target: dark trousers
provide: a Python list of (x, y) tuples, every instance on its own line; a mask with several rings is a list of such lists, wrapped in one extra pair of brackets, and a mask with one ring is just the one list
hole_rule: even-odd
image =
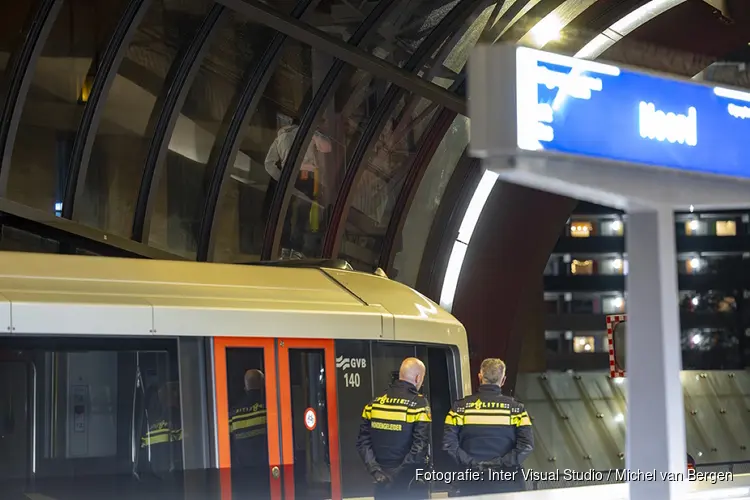
[(422, 500), (429, 499), (429, 485), (425, 483), (416, 482), (416, 469), (407, 469), (402, 471), (397, 475), (393, 477), (391, 471), (385, 470), (386, 474), (392, 477), (392, 481), (387, 484), (376, 484), (374, 494), (375, 500)]

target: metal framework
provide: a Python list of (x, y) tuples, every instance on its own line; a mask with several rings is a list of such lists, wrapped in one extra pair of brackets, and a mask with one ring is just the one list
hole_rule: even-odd
[[(210, 155), (206, 171), (208, 188), (206, 202), (199, 227), (197, 247), (197, 261), (209, 261), (213, 250), (213, 232), (218, 204), (221, 196), (221, 191), (226, 179), (229, 165), (233, 164), (239, 149), (241, 132), (252, 116), (280, 59), (282, 46), (288, 37), (283, 34), (276, 34), (267, 48), (257, 66), (250, 69), (251, 75), (231, 108), (234, 112), (228, 112), (221, 130), (222, 141), (216, 141)], [(314, 2), (310, 0), (299, 0), (292, 13), (292, 18), (300, 18)]]
[[(353, 66), (367, 71), (376, 76), (390, 81), (398, 86), (457, 112), (466, 115), (466, 105), (463, 99), (437, 85), (418, 77), (406, 68), (402, 69), (377, 57), (344, 42), (289, 16), (283, 15), (257, 0), (219, 0), (223, 4), (284, 34), (324, 52)], [(467, 2), (474, 4), (477, 0), (465, 0), (456, 6), (457, 8)]]
[(435, 301), (439, 301), (441, 289), (452, 247), (458, 234), (459, 228), (474, 192), (481, 179), (482, 171), (480, 161), (466, 155), (466, 150), (458, 163), (446, 187), (428, 235), (423, 254), (416, 284), (416, 288)]
[(177, 120), (212, 39), (229, 12), (223, 5), (215, 4), (209, 12), (182, 57), (178, 57), (170, 72), (169, 84), (165, 86), (153, 109), (147, 129), (147, 135), (150, 139), (149, 149), (146, 157), (135, 210), (131, 238), (141, 242), (148, 241), (150, 216), (152, 212), (154, 199), (168, 150), (169, 142), (175, 127)]
[[(285, 163), (282, 168), (277, 188), (273, 196), (266, 226), (263, 246), (261, 254), (261, 260), (268, 260), (277, 255), (285, 216), (291, 196), (292, 190), (304, 157), (300, 153), (307, 150), (314, 133), (314, 126), (325, 111), (339, 86), (344, 75), (345, 62), (336, 59), (305, 112)], [(347, 42), (354, 46), (358, 46), (365, 41), (373, 29), (377, 27), (381, 19), (385, 18), (396, 5), (399, 0), (382, 0), (378, 4), (357, 29)]]
[(117, 25), (100, 61), (90, 93), (83, 112), (70, 157), (68, 175), (65, 186), (62, 211), (62, 217), (72, 219), (77, 198), (83, 195), (84, 186), (93, 147), (99, 124), (109, 92), (114, 81), (119, 67), (138, 26), (148, 10), (152, 0), (131, 0)]
[[(380, 255), (379, 267), (385, 270), (387, 275), (391, 275), (394, 261), (397, 251), (397, 239), (401, 232), (409, 214), (411, 204), (426, 170), (434, 154), (447, 131), (456, 117), (456, 113), (450, 110), (443, 109), (435, 119), (421, 145), (408, 171), (395, 203), (392, 216), (387, 227)], [(465, 89), (465, 82), (462, 78), (456, 82), (458, 94), (462, 93)]]
[[(231, 11), (277, 31), (253, 68), (248, 68), (242, 85), (220, 127), (206, 167), (205, 205), (201, 211), (196, 244), (198, 260), (211, 260), (217, 208), (232, 165), (238, 153), (243, 130), (252, 117), (281, 58), (282, 48), (289, 39), (297, 41), (329, 55), (335, 60), (305, 110), (273, 195), (260, 258), (271, 259), (279, 257), (281, 233), (303, 155), (314, 134), (314, 129), (346, 75), (358, 68), (392, 84), (368, 121), (346, 168), (324, 239), (323, 257), (337, 256), (353, 193), (364, 168), (368, 153), (399, 101), (406, 98), (407, 112), (425, 98), (437, 112), (406, 169), (406, 177), (396, 199), (383, 242), (379, 265), (391, 271), (397, 243), (415, 193), (444, 133), (458, 114), (467, 113), (461, 86), (462, 77), (444, 67), (445, 58), (462, 37), (471, 20), (492, 3), (488, 0), (462, 0), (429, 32), (402, 68), (376, 56), (364, 47), (369, 38), (400, 3), (396, 0), (379, 1), (346, 42), (304, 22), (304, 15), (318, 5), (317, 0), (299, 0), (290, 13), (281, 12), (258, 0), (216, 0), (193, 36), (174, 61), (150, 117), (145, 136), (149, 142), (132, 222), (131, 239), (117, 237), (70, 221), (83, 191), (99, 124), (117, 73), (125, 67), (124, 55), (153, 0), (129, 0), (96, 67), (95, 78), (78, 127), (68, 167), (61, 218), (20, 206), (6, 199), (13, 149), (26, 99), (36, 71), (38, 60), (66, 0), (39, 0), (24, 29), (25, 37), (9, 61), (0, 111), (0, 220), (18, 226), (23, 219), (28, 227), (62, 241), (64, 234), (76, 240), (68, 246), (98, 248), (97, 253), (173, 259), (181, 258), (140, 244), (148, 240), (152, 209), (173, 132), (189, 92), (214, 38)], [(440, 273), (441, 249), (466, 195), (462, 192), (477, 182), (478, 163), (463, 156), (452, 176), (428, 238), (418, 285), (425, 292)], [(542, 0), (531, 7), (532, 16), (517, 17), (530, 5), (530, 0), (517, 0), (498, 17), (505, 3), (497, 1), (481, 37), (481, 41), (516, 40), (530, 25), (526, 17), (537, 18), (549, 13), (562, 3), (558, 0)], [(639, 2), (628, 2), (608, 13), (607, 19), (632, 11)], [(448, 90), (431, 82), (435, 76), (454, 78), (454, 85)], [(397, 43), (394, 51), (408, 52)]]
[[(323, 252), (324, 257), (338, 254), (341, 238), (343, 234), (354, 188), (361, 176), (364, 161), (375, 140), (379, 137), (387, 120), (401, 97), (403, 97), (408, 89), (392, 85), (388, 90), (378, 108), (373, 114), (349, 162), (331, 214), (331, 220), (324, 237)], [(436, 46), (454, 31), (482, 4), (482, 0), (467, 0), (456, 5), (441, 21), (421, 44), (405, 64), (403, 69), (411, 73), (423, 67), (434, 51)], [(450, 92), (455, 98), (463, 100), (454, 93)], [(443, 106), (457, 112), (461, 112), (448, 106)], [(443, 103), (432, 101), (434, 104), (443, 105)], [(416, 95), (427, 98), (420, 94)]]
[(10, 64), (7, 87), (6, 98), (0, 117), (0, 196), (6, 195), (14, 143), (21, 117), (23, 106), (35, 71), (38, 58), (60, 10), (62, 6), (63, 0), (43, 0), (40, 4), (30, 23), (25, 40), (19, 52)]

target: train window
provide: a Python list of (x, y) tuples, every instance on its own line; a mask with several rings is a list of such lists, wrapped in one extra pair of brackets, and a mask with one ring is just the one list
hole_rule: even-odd
[[(392, 382), (394, 377), (394, 371), (397, 379), (397, 377), (400, 366), (403, 360), (408, 357), (415, 357), (417, 354), (416, 349), (414, 344), (408, 345), (408, 344), (373, 342), (372, 347), (373, 378), (375, 394), (380, 395), (385, 392)], [(423, 362), (427, 363), (425, 359), (422, 359)], [(429, 378), (429, 372), (426, 378)]]
[[(294, 463), (295, 497), (300, 498), (320, 499), (331, 497), (331, 474), (328, 437), (328, 424), (325, 363), (323, 349), (296, 349), (289, 349), (289, 359), (291, 391), (291, 416), (294, 447)], [(314, 409), (316, 417), (314, 427), (310, 428), (306, 419), (307, 409)]]
[(53, 497), (65, 497), (64, 486), (52, 478), (75, 477), (72, 491), (102, 489), (101, 476), (124, 475), (146, 485), (183, 468), (182, 431), (176, 341), (147, 339), (93, 339), (53, 338), (6, 338), (0, 354), (0, 422), (3, 432), (0, 441), (0, 479), (6, 484), (17, 483), (20, 493), (30, 479), (35, 479), (35, 492)]
[(249, 348), (227, 348), (226, 355), (227, 390), (229, 421), (232, 491), (232, 499), (249, 498), (249, 492), (253, 492), (253, 498), (264, 499), (270, 498), (271, 494), (268, 470), (269, 463), (266, 389), (264, 355), (263, 348), (247, 347)]
[(208, 429), (212, 423), (209, 417), (206, 380), (207, 369), (206, 364), (205, 339), (193, 337), (179, 337), (178, 342), (179, 364), (179, 376), (181, 388), (183, 443), (184, 465), (185, 470), (207, 469), (211, 467)]

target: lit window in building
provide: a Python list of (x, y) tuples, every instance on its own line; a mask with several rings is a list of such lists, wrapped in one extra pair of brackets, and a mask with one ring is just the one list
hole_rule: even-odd
[(616, 296), (614, 297), (607, 297), (602, 299), (602, 313), (607, 314), (617, 314), (621, 313), (625, 311), (625, 301), (624, 297), (620, 296)]
[(625, 274), (625, 270), (628, 263), (624, 261), (620, 258), (615, 258), (610, 261), (611, 266), (614, 274)]
[(620, 220), (618, 219), (611, 222), (610, 223), (610, 230), (612, 234), (612, 235), (621, 236), (623, 233), (624, 223)]
[(701, 222), (697, 219), (692, 219), (692, 220), (685, 222), (685, 231), (686, 235), (699, 235), (701, 228)]
[(688, 273), (696, 273), (700, 271), (702, 267), (702, 263), (700, 258), (694, 257), (695, 258), (688, 259), (686, 263)]
[(593, 225), (589, 222), (582, 222), (571, 222), (570, 229), (570, 233), (572, 237), (589, 237), (593, 231)]
[(716, 221), (716, 236), (736, 236), (736, 222), (731, 220), (726, 221)]
[(579, 353), (594, 352), (595, 346), (594, 337), (592, 336), (584, 337), (580, 336), (574, 338), (573, 348), (574, 346), (574, 352)]
[(736, 310), (736, 302), (734, 297), (725, 297), (717, 303), (717, 311), (723, 313), (728, 312), (732, 312)]
[(582, 261), (574, 259), (571, 263), (571, 274), (578, 275), (592, 275), (594, 266), (592, 260), (588, 260)]

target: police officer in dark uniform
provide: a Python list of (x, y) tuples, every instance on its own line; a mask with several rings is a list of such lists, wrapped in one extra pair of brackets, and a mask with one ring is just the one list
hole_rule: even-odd
[(182, 432), (180, 420), (179, 395), (176, 383), (167, 383), (159, 386), (150, 388), (147, 395), (144, 416), (142, 420), (142, 429), (139, 458), (139, 472), (162, 477), (168, 473), (182, 470)]
[(175, 474), (182, 472), (182, 434), (179, 398), (179, 386), (176, 381), (149, 387), (145, 395), (145, 401), (140, 418), (140, 441), (133, 472), (138, 481), (137, 495), (146, 496), (162, 497), (169, 492), (178, 491), (182, 483), (182, 479)]
[(268, 498), (270, 493), (269, 463), (266, 406), (265, 395), (265, 380), (264, 375), (260, 370), (252, 369), (246, 371), (244, 375), (244, 392), (240, 399), (231, 408), (229, 413), (230, 447), (232, 466), (232, 479), (233, 489), (236, 498)]
[(426, 469), (429, 462), (429, 448), (431, 428), (431, 413), (428, 401), (419, 391), (424, 380), (426, 370), (424, 364), (416, 358), (406, 358), (399, 369), (399, 379), (392, 384), (385, 394), (375, 399), (364, 407), (357, 444), (357, 449), (368, 470), (375, 481), (375, 499), (422, 499), (429, 498), (429, 488), (427, 484), (416, 480), (416, 469)]
[(505, 363), (499, 359), (485, 359), (481, 365), (479, 376), (480, 386), (477, 393), (456, 402), (446, 418), (443, 445), (443, 449), (451, 455), (459, 466), (473, 469), (480, 472), (482, 480), (465, 482), (459, 486), (462, 496), (521, 491), (526, 490), (521, 467), (522, 462), (533, 450), (533, 434), (530, 418), (522, 404), (511, 397), (502, 394), (501, 387), (505, 381)]

